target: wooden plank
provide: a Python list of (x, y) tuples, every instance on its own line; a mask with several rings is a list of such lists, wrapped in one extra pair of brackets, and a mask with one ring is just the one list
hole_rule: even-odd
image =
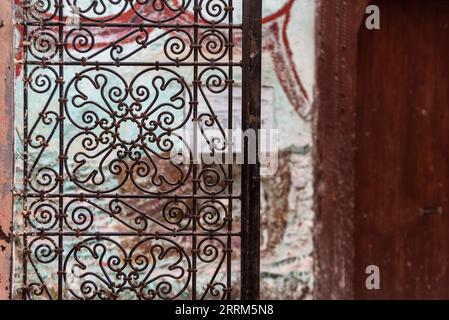
[[(355, 293), (357, 299), (449, 299), (449, 265), (449, 84), (449, 2), (442, 0), (411, 0), (393, 1), (384, 0), (372, 2), (379, 6), (382, 16), (381, 29), (377, 31), (361, 30), (359, 40), (356, 164), (355, 266)], [(380, 268), (380, 290), (366, 290), (366, 267), (374, 264)]]

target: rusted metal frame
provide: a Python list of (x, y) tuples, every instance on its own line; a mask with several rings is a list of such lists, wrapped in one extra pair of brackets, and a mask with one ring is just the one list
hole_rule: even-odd
[[(62, 63), (59, 67), (59, 120), (59, 187), (59, 191), (60, 195), (64, 193), (64, 157), (65, 153), (64, 138), (64, 93), (65, 89), (64, 82), (64, 66)], [(59, 226), (58, 245), (59, 249), (58, 256), (58, 299), (63, 300), (63, 279), (64, 275), (63, 272), (64, 250), (64, 237), (63, 233), (64, 229), (64, 197), (60, 196), (59, 199), (59, 207), (58, 209), (59, 213), (58, 222)], [(63, 45), (64, 41), (64, 26), (62, 22), (64, 21), (64, 15), (63, 11), (64, 7), (63, 0), (58, 0), (58, 20), (59, 24), (58, 31), (58, 36), (59, 62), (64, 63), (64, 49)]]
[[(165, 28), (188, 29), (192, 29), (196, 27), (200, 29), (210, 29), (212, 25), (198, 23), (197, 25), (193, 24), (173, 24), (165, 23), (161, 24), (147, 23), (109, 23), (107, 22), (103, 23), (87, 22), (82, 22), (79, 26), (86, 27), (97, 27), (101, 28), (110, 27), (136, 28)], [(227, 30), (230, 26), (234, 29), (241, 29), (243, 24), (230, 24), (232, 25), (224, 24), (215, 24), (214, 27), (216, 29), (223, 29)], [(64, 22), (47, 21), (49, 22), (45, 22), (45, 26), (58, 26), (62, 25), (65, 26), (68, 24)], [(26, 22), (30, 26), (41, 26), (40, 22), (29, 21), (31, 22)]]
[(314, 241), (315, 245), (315, 274), (316, 280), (315, 299), (354, 299), (354, 163), (355, 111), (357, 51), (357, 37), (364, 11), (370, 0), (332, 1), (321, 0), (318, 5), (318, 20), (316, 33), (317, 53), (317, 96), (315, 104), (315, 143), (316, 147), (314, 155), (315, 181), (315, 207), (316, 215)]
[[(131, 236), (135, 237), (148, 236), (154, 236), (156, 233), (146, 232), (78, 232), (70, 232), (66, 231), (61, 233), (59, 232), (46, 232), (45, 236), (53, 237), (57, 237), (60, 235), (67, 237), (79, 237), (77, 238), (85, 237), (108, 236), (114, 237), (123, 236)], [(158, 232), (158, 236), (169, 236), (173, 237), (188, 236), (193, 236), (193, 235), (205, 237), (210, 237), (211, 233), (206, 231), (200, 232), (190, 232), (181, 231), (177, 232)], [(213, 236), (221, 237), (224, 236), (241, 236), (241, 232), (234, 232), (230, 233), (226, 231), (227, 232), (217, 232), (213, 233)], [(34, 237), (38, 237), (42, 236), (42, 232), (26, 232), (27, 236)], [(24, 234), (19, 232), (16, 232), (15, 236), (20, 236)]]
[[(229, 199), (228, 215), (226, 218), (228, 223), (227, 250), (227, 283), (227, 291), (226, 296), (229, 301), (232, 297), (232, 246), (233, 212), (233, 203), (232, 199)], [(229, 83), (228, 94), (228, 130), (227, 134), (228, 148), (228, 152), (232, 157), (233, 153), (232, 130), (234, 125), (233, 120), (233, 66), (229, 65), (228, 72), (228, 79)], [(233, 58), (233, 53), (234, 49), (233, 42), (234, 42), (233, 37), (234, 28), (232, 27), (233, 23), (233, 0), (229, 0), (229, 6), (230, 10), (228, 13), (229, 17), (228, 18), (229, 27), (228, 34), (229, 49), (228, 56), (229, 62), (231, 65)], [(233, 164), (228, 164), (228, 181), (230, 181), (228, 188), (229, 195), (233, 195)]]
[[(95, 194), (87, 195), (66, 195), (63, 188), (64, 166), (65, 155), (64, 150), (64, 129), (63, 125), (64, 117), (64, 66), (80, 66), (92, 65), (97, 67), (105, 65), (116, 66), (151, 66), (160, 67), (164, 63), (119, 63), (115, 62), (73, 63), (64, 62), (63, 43), (64, 26), (62, 22), (62, 0), (58, 0), (59, 38), (58, 36), (59, 62), (37, 61), (28, 61), (28, 51), (24, 47), (24, 60), (23, 67), (26, 80), (28, 80), (28, 65), (40, 65), (44, 67), (50, 65), (59, 66), (59, 78), (57, 82), (59, 86), (59, 145), (60, 149), (59, 162), (59, 194), (36, 194), (29, 192), (29, 172), (28, 167), (29, 161), (28, 148), (29, 144), (28, 115), (27, 111), (29, 106), (28, 95), (29, 81), (25, 80), (24, 97), (24, 135), (25, 139), (24, 184), (24, 192), (22, 196), (24, 203), (24, 211), (28, 212), (27, 199), (59, 198), (58, 217), (59, 225), (58, 232), (47, 232), (43, 233), (26, 231), (22, 234), (24, 242), (23, 288), (23, 298), (27, 299), (27, 266), (29, 253), (27, 239), (44, 235), (49, 237), (53, 236), (58, 238), (58, 247), (54, 249), (58, 255), (58, 299), (63, 299), (63, 238), (68, 235), (77, 237), (126, 236), (126, 233), (117, 233), (99, 232), (93, 233), (85, 232), (80, 234), (63, 232), (64, 206), (63, 198), (71, 196), (82, 200), (86, 197), (99, 198), (132, 198), (132, 196)], [(247, 118), (243, 127), (255, 129), (260, 127), (260, 82), (261, 2), (253, 0), (259, 10), (246, 10), (247, 27), (251, 30), (251, 36), (246, 40), (251, 41), (247, 47), (244, 60), (247, 64), (243, 71), (248, 73), (243, 81), (248, 85), (248, 93), (245, 99), (247, 107), (245, 111)], [(259, 227), (259, 201), (260, 193), (258, 166), (247, 166), (245, 185), (253, 196), (254, 203), (248, 202), (251, 212), (248, 216), (247, 222), (252, 224), (242, 227), (251, 230), (252, 237), (257, 236), (257, 244), (250, 238), (248, 242), (254, 252), (246, 255), (252, 259), (246, 263), (251, 269), (247, 274), (252, 276), (251, 280), (247, 282), (249, 286), (241, 292), (250, 292), (247, 297), (258, 297), (258, 280), (254, 283), (254, 277), (259, 278), (259, 247), (258, 243)], [(232, 47), (230, 51), (229, 63), (205, 63), (199, 62), (199, 29), (202, 27), (198, 25), (200, 12), (199, 1), (195, 0), (194, 51), (194, 63), (166, 63), (166, 66), (178, 67), (183, 66), (193, 66), (195, 75), (194, 84), (194, 98), (191, 102), (194, 112), (194, 120), (198, 120), (198, 99), (201, 82), (199, 71), (199, 66), (214, 67), (224, 66), (229, 68), (229, 74), (226, 80), (229, 87), (229, 121), (232, 128), (232, 86), (233, 67), (241, 67), (242, 63), (233, 61)], [(193, 232), (187, 234), (192, 235), (193, 246), (192, 251), (193, 267), (189, 272), (193, 273), (192, 280), (192, 298), (197, 300), (196, 291), (196, 273), (197, 237), (206, 236), (212, 237), (211, 233), (197, 232), (196, 221), (198, 213), (198, 207), (197, 200), (202, 199), (228, 199), (231, 204), (233, 199), (240, 198), (233, 195), (232, 180), (232, 167), (229, 173), (231, 182), (229, 186), (229, 196), (198, 196), (198, 166), (195, 165), (193, 197), (185, 197), (193, 200)], [(232, 212), (228, 212), (228, 232), (224, 233), (216, 232), (212, 236), (228, 236), (228, 243), (226, 252), (228, 259), (226, 298), (231, 298), (231, 253), (232, 237), (242, 235), (232, 231)], [(24, 41), (28, 40), (28, 24), (24, 23)], [(171, 198), (162, 196), (135, 196), (139, 198)], [(234, 30), (232, 26), (228, 28), (230, 40)], [(129, 236), (143, 236), (143, 233), (128, 233)], [(25, 231), (29, 222), (25, 218)], [(230, 17), (231, 24), (233, 19), (231, 12)], [(175, 234), (171, 233), (166, 236), (171, 237)], [(173, 198), (182, 198), (182, 196), (174, 196)], [(231, 5), (227, 10), (232, 9), (232, 0)], [(245, 7), (249, 1), (244, 1)], [(255, 14), (255, 19), (249, 20)], [(148, 236), (155, 236), (149, 232)], [(48, 22), (43, 23), (46, 27)]]
[[(123, 62), (97, 62), (99, 61), (91, 62), (84, 62), (86, 63), (78, 62), (64, 62), (62, 63), (54, 61), (46, 61), (44, 65), (47, 66), (58, 66), (62, 65), (67, 66), (94, 66), (92, 67), (111, 66), (117, 67), (124, 66), (132, 66), (155, 67), (179, 67), (188, 66), (207, 67), (212, 65), (207, 62), (193, 62), (195, 63), (185, 62), (174, 63), (166, 62), (142, 62), (138, 63), (130, 62), (131, 63)], [(239, 62), (215, 62), (215, 66), (220, 67), (227, 67), (232, 66), (236, 67), (240, 67), (243, 65)], [(28, 61), (27, 64), (32, 65), (42, 66), (43, 65), (42, 61)], [(20, 63), (23, 64), (23, 62)]]
[[(260, 296), (260, 164), (249, 164), (248, 153), (248, 141), (244, 142), (245, 161), (242, 172), (242, 231), (241, 250), (242, 254), (241, 269), (241, 277), (242, 289), (241, 296), (243, 300), (258, 300)], [(242, 111), (243, 130), (253, 129), (258, 132), (261, 126), (261, 53), (262, 29), (261, 25), (262, 19), (262, 0), (244, 0), (243, 5), (243, 85), (242, 91), (243, 99)], [(259, 145), (255, 149), (259, 152)]]
[(11, 191), (13, 184), (13, 171), (12, 171), (14, 160), (12, 149), (14, 144), (14, 74), (13, 43), (13, 4), (11, 0), (2, 2), (0, 13), (0, 41), (4, 46), (0, 60), (0, 74), (2, 77), (0, 83), (0, 97), (1, 101), (0, 110), (0, 117), (2, 124), (0, 131), (0, 182), (1, 186), (0, 193), (0, 201), (2, 205), (2, 209), (0, 212), (0, 300), (6, 300), (11, 298), (12, 276), (11, 278), (13, 237), (12, 236), (12, 220), (13, 204)]
[[(119, 194), (100, 194), (102, 195), (94, 194), (86, 194), (78, 193), (80, 194), (65, 193), (61, 195), (52, 193), (54, 194), (46, 194), (42, 197), (46, 199), (51, 198), (57, 198), (61, 196), (65, 198), (90, 199), (97, 199), (101, 198), (112, 199), (171, 199), (211, 199), (211, 196), (199, 195), (192, 196), (190, 195), (149, 195), (151, 194), (145, 195)], [(236, 200), (240, 199), (240, 195), (217, 195), (213, 198), (219, 200)], [(32, 193), (28, 193), (28, 197), (33, 198), (42, 198), (40, 194)]]
[[(195, 64), (193, 68), (194, 77), (193, 86), (193, 100), (192, 102), (194, 127), (193, 138), (193, 150), (194, 154), (198, 154), (198, 149), (197, 140), (199, 134), (197, 124), (199, 125), (198, 113), (199, 87), (199, 68), (197, 64), (200, 56), (198, 44), (199, 40), (199, 31), (198, 27), (199, 21), (199, 16), (201, 8), (199, 0), (194, 0), (194, 29), (193, 42), (195, 46), (194, 49), (194, 62)], [(192, 300), (197, 300), (197, 255), (198, 251), (197, 246), (198, 242), (196, 233), (198, 209), (198, 200), (192, 200), (192, 211), (193, 217), (192, 226), (193, 230), (192, 241)], [(199, 189), (198, 180), (199, 179), (198, 175), (199, 169), (198, 164), (194, 164), (193, 169), (193, 188), (192, 190), (194, 198), (197, 194)]]
[[(22, 54), (24, 63), (23, 68), (24, 91), (23, 96), (23, 149), (24, 153), (23, 158), (23, 196), (21, 200), (22, 201), (23, 211), (27, 213), (29, 209), (27, 204), (28, 200), (28, 183), (29, 185), (28, 177), (29, 143), (28, 139), (29, 135), (28, 124), (28, 90), (30, 86), (29, 82), (24, 80), (28, 78), (28, 52), (27, 47), (23, 46), (22, 49), (23, 54)], [(21, 292), (22, 300), (26, 300), (28, 297), (28, 259), (30, 255), (28, 248), (28, 237), (27, 233), (28, 227), (28, 220), (24, 218), (23, 222), (25, 231), (22, 238), (23, 254), (22, 258), (23, 260), (23, 266), (22, 285)], [(28, 33), (28, 27), (25, 23), (23, 26), (23, 42), (27, 41)], [(29, 8), (23, 7), (23, 18), (26, 19)]]

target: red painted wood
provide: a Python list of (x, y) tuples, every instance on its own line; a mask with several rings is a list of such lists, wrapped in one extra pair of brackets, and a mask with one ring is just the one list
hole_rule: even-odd
[[(381, 8), (381, 31), (369, 31), (362, 27), (359, 37), (359, 45), (356, 158), (355, 279), (355, 297), (359, 299), (385, 298), (396, 299), (418, 299), (449, 298), (449, 1), (441, 0), (428, 1), (416, 0), (390, 1), (375, 1)], [(365, 286), (365, 268), (369, 265), (379, 265), (381, 272), (381, 291), (368, 291)], [(435, 209), (442, 207), (442, 215), (436, 211), (425, 215), (420, 215), (420, 208)]]

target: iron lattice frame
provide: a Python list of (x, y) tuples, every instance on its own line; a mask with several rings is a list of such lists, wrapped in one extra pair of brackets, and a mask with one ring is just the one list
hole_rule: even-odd
[[(260, 128), (260, 79), (261, 1), (243, 0), (243, 19), (241, 24), (234, 23), (234, 6), (237, 0), (95, 0), (82, 8), (82, 0), (26, 0), (20, 4), (22, 40), (23, 110), (21, 114), (21, 160), (16, 160), (16, 177), (23, 176), (23, 187), (16, 193), (15, 226), (17, 234), (15, 263), (22, 263), (19, 271), (20, 285), (12, 296), (24, 299), (116, 299), (120, 298), (157, 299), (235, 299), (239, 288), (242, 299), (259, 298), (259, 165), (243, 164), (241, 171), (241, 188), (234, 187), (236, 171), (233, 165), (208, 166), (190, 161), (175, 163), (165, 155), (184, 140), (177, 132), (191, 122), (198, 123), (202, 135), (206, 127), (216, 127), (223, 135), (222, 143), (226, 142), (226, 129), (233, 129), (233, 121), (220, 122), (205, 92), (212, 94), (227, 93), (229, 119), (233, 119), (236, 69), (242, 69), (242, 128)], [(148, 54), (135, 58), (162, 38), (163, 58), (159, 59)], [(241, 246), (239, 281), (241, 287), (233, 289), (236, 247)], [(79, 10), (79, 24), (74, 26), (68, 22), (67, 8)], [(110, 43), (95, 43), (106, 30), (114, 30)], [(241, 33), (241, 61), (236, 61), (237, 33)], [(134, 46), (130, 53), (122, 43), (131, 38)], [(240, 203), (241, 218), (236, 223), (235, 203)], [(180, 70), (188, 70), (194, 77), (189, 81)], [(209, 140), (211, 153), (220, 149)], [(114, 223), (121, 227), (112, 230), (107, 228)], [(89, 96), (92, 87), (96, 97)], [(208, 280), (199, 284), (201, 277)]]

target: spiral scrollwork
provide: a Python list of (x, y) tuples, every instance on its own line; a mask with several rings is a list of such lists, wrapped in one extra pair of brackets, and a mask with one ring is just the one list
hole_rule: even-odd
[(81, 202), (78, 200), (71, 200), (67, 205), (64, 210), (64, 218), (66, 226), (71, 230), (75, 231), (80, 232), (86, 231), (90, 229), (94, 222), (94, 214), (92, 208), (87, 205), (87, 203)]
[(116, 20), (126, 12), (130, 10), (140, 19), (138, 20), (154, 23), (162, 23), (175, 20), (185, 13), (191, 2), (191, 0), (99, 0), (95, 1), (85, 0), (67, 0), (69, 8), (77, 8), (77, 11), (83, 19), (94, 22), (105, 21), (107, 22)]
[(56, 203), (48, 201), (43, 201), (37, 200), (32, 203), (30, 209), (30, 213), (31, 213), (27, 219), (28, 222), (34, 229), (42, 231), (49, 231), (54, 229), (59, 221), (57, 217), (58, 213), (58, 208)]
[[(217, 103), (220, 98), (232, 114), (234, 79), (240, 77), (234, 47), (233, 30), (242, 30), (232, 15), (234, 4), (226, 0), (23, 0), (23, 21), (17, 29), (22, 32), (23, 60), (18, 69), (23, 80), (23, 101), (18, 101), (20, 117), (17, 160), (23, 167), (17, 169), (19, 180), (23, 180), (23, 189), (17, 192), (21, 210), (19, 222), (21, 230), (17, 260), (22, 262), (21, 297), (28, 299), (80, 299), (105, 300), (128, 299), (154, 300), (231, 298), (231, 271), (229, 267), (240, 254), (232, 252), (238, 224), (232, 222), (240, 216), (231, 212), (238, 187), (233, 188), (233, 166), (205, 162), (205, 155), (220, 156), (226, 147), (226, 133), (231, 125)], [(187, 129), (197, 122), (200, 126), (200, 134), (206, 138), (198, 159)], [(209, 128), (219, 132), (208, 137)]]
[[(136, 188), (147, 193), (170, 192), (179, 188), (189, 177), (191, 165), (175, 163), (170, 156), (177, 144), (184, 143), (176, 131), (184, 126), (191, 112), (183, 94), (190, 90), (183, 79), (168, 69), (160, 72), (150, 68), (136, 76), (130, 85), (117, 73), (109, 69), (103, 69), (96, 71), (90, 69), (72, 79), (67, 90), (67, 115), (73, 126), (81, 130), (67, 144), (66, 154), (68, 159), (66, 166), (71, 179), (78, 187), (91, 192), (110, 192), (120, 189), (127, 181), (132, 181)], [(82, 88), (91, 84), (100, 91), (100, 95), (87, 96)], [(115, 184), (108, 186), (106, 181), (112, 182), (111, 177), (115, 177)], [(72, 114), (77, 109), (82, 112), (80, 117)], [(78, 153), (78, 146), (82, 146), (83, 151)], [(170, 176), (166, 170), (172, 172)], [(151, 82), (151, 86), (145, 85)], [(92, 166), (96, 162), (96, 168)]]
[(49, 264), (55, 261), (58, 256), (56, 242), (52, 238), (48, 237), (42, 237), (40, 238), (36, 238), (30, 242), (29, 246), (31, 254), (31, 261), (35, 264)]
[(80, 16), (82, 18), (89, 21), (110, 21), (115, 19), (125, 12), (128, 5), (128, 0), (98, 0), (94, 1), (86, 0), (67, 0), (68, 7), (75, 9)]
[(201, 46), (200, 55), (207, 61), (218, 61), (224, 58), (228, 52), (229, 45), (227, 41), (226, 37), (223, 33), (218, 30), (211, 29), (213, 30), (208, 30), (202, 33), (199, 42)]
[(176, 231), (186, 230), (189, 226), (191, 222), (192, 213), (189, 204), (184, 201), (171, 201), (167, 202), (163, 208), (162, 213), (165, 222), (174, 227), (175, 225)]
[(57, 33), (52, 28), (35, 28), (30, 32), (28, 40), (30, 44), (29, 51), (32, 56), (36, 59), (41, 60), (50, 60), (56, 56), (58, 52), (58, 46)]
[(228, 4), (226, 0), (200, 0), (200, 7), (203, 9), (199, 12), (201, 17), (206, 23), (213, 24), (218, 24), (224, 21), (228, 16), (229, 12), (229, 8)]
[(72, 59), (76, 60), (80, 60), (85, 57), (85, 55), (91, 52), (95, 45), (95, 40), (93, 32), (90, 29), (82, 27), (84, 28), (74, 28), (68, 31), (65, 37), (66, 48), (66, 52)]
[(214, 271), (211, 277), (205, 285), (201, 298), (203, 300), (210, 299), (214, 300), (226, 298), (226, 291), (229, 289), (227, 285), (219, 281), (221, 271), (226, 258), (226, 253), (227, 247), (221, 239), (217, 237), (207, 237), (198, 242), (198, 258), (199, 264), (213, 266)]
[(176, 30), (174, 31), (170, 31), (170, 36), (165, 40), (164, 45), (164, 52), (166, 57), (171, 61), (177, 62), (177, 63), (186, 61), (187, 59), (191, 57), (193, 50), (192, 46), (193, 42), (193, 39), (190, 33), (185, 30)]
[(228, 213), (228, 209), (223, 202), (219, 201), (206, 201), (200, 206), (198, 211), (199, 213), (199, 218), (198, 223), (201, 229), (208, 231), (212, 231), (216, 232), (222, 230), (227, 224)]
[(131, 2), (131, 6), (134, 12), (144, 21), (155, 23), (166, 23), (175, 20), (182, 15), (185, 14), (192, 1), (193, 0), (176, 0), (178, 1), (170, 0), (136, 0), (135, 2)]
[(94, 299), (105, 300), (125, 298), (130, 296), (145, 300), (170, 300), (179, 297), (187, 288), (190, 278), (189, 270), (191, 265), (189, 258), (184, 249), (170, 239), (160, 239), (148, 238), (140, 241), (127, 251), (118, 241), (103, 237), (99, 239), (90, 238), (78, 243), (68, 254), (64, 264), (64, 270), (66, 270), (65, 283), (72, 298), (79, 299)]
[(56, 7), (57, 0), (23, 0), (22, 5), (24, 9), (24, 14), (25, 18), (29, 21), (48, 21), (52, 19), (56, 16), (57, 12), (57, 5)]
[(225, 192), (227, 187), (226, 178), (226, 173), (225, 169), (223, 165), (220, 164), (216, 166), (204, 166), (199, 173), (200, 182), (199, 187), (203, 193), (210, 195), (219, 194)]

